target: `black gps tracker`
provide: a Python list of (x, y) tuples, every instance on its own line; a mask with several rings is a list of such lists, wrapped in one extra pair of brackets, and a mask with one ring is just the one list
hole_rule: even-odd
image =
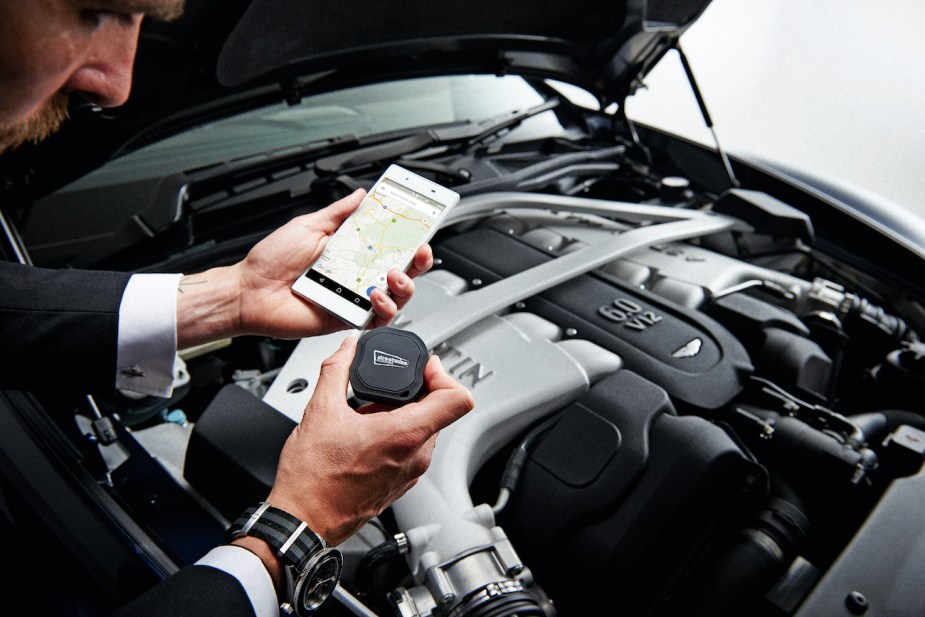
[(390, 327), (380, 327), (365, 332), (358, 341), (356, 354), (350, 369), (350, 380), (355, 396), (361, 400), (399, 406), (414, 400), (421, 394), (424, 386), (424, 369), (429, 357), (427, 347), (415, 333)]

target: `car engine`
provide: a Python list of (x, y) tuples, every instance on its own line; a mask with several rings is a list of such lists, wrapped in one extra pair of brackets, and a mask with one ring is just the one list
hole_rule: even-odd
[[(925, 420), (917, 411), (925, 348), (902, 313), (903, 295), (881, 280), (816, 248), (816, 230), (808, 213), (763, 190), (710, 190), (675, 171), (641, 173), (623, 146), (583, 151), (502, 151), (427, 160), (418, 169), (456, 187), (464, 199), (432, 243), (437, 265), (417, 280), (415, 297), (393, 324), (417, 333), (453, 376), (473, 391), (476, 409), (440, 434), (431, 466), (416, 486), (342, 547), (347, 564), (334, 611), (360, 615), (442, 616), (577, 615), (596, 610), (633, 615), (811, 615), (813, 600), (828, 592), (827, 577), (865, 567), (863, 545), (883, 532), (879, 516), (902, 518), (904, 499), (921, 489)], [(188, 445), (176, 472), (218, 519), (229, 519), (270, 486), (281, 445), (309, 400), (320, 365), (346, 335), (341, 333), (300, 341), (247, 340), (184, 354), (187, 381), (169, 406), (185, 408)], [(110, 402), (142, 444), (163, 419), (146, 400)], [(376, 177), (373, 170), (350, 177), (308, 171), (313, 188), (346, 189)], [(191, 209), (207, 224), (217, 198), (193, 184)], [(855, 603), (864, 603), (864, 589), (851, 589)], [(221, 198), (248, 204), (255, 195)]]

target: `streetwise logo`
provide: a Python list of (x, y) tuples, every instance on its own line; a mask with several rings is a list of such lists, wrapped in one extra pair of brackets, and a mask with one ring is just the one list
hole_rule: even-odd
[(402, 368), (407, 367), (409, 363), (406, 359), (378, 350), (373, 350), (373, 364), (379, 366), (386, 366)]

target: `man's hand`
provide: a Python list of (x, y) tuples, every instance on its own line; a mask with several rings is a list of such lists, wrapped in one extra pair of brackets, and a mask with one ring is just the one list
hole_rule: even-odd
[(438, 432), (472, 409), (474, 401), (470, 392), (445, 372), (438, 358), (432, 355), (425, 368), (426, 397), (388, 412), (383, 405), (367, 405), (355, 411), (346, 402), (350, 365), (356, 351), (356, 338), (348, 337), (339, 349), (322, 365), (318, 383), (301, 421), (287, 440), (281, 454), (275, 482), (268, 499), (270, 503), (298, 517), (332, 544), (338, 544), (358, 530), (366, 521), (380, 513), (413, 486), (429, 466)]
[[(326, 333), (347, 328), (345, 324), (314, 304), (298, 297), (291, 290), (292, 283), (321, 252), (328, 240), (343, 222), (357, 208), (365, 193), (362, 189), (317, 212), (295, 218), (254, 246), (244, 260), (229, 267), (217, 268), (183, 278), (180, 283), (177, 308), (177, 336), (179, 349), (222, 338), (243, 334), (257, 334), (282, 338), (297, 338)], [(414, 292), (413, 278), (429, 270), (433, 263), (431, 248), (425, 244), (417, 253), (407, 274), (393, 269), (386, 276), (391, 295), (376, 289), (370, 297), (375, 314), (370, 327), (377, 327), (389, 323), (399, 309), (405, 305)]]

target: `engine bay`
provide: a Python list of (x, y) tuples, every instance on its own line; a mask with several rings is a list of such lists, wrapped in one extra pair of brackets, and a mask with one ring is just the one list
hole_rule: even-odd
[[(436, 267), (416, 281), (417, 292), (393, 325), (416, 332), (477, 400), (473, 413), (441, 433), (431, 466), (417, 486), (342, 547), (347, 561), (337, 609), (345, 614), (450, 615), (575, 615), (588, 605), (635, 615), (808, 615), (827, 593), (844, 601), (844, 584), (864, 566), (886, 525), (879, 517), (899, 517), (924, 492), (925, 420), (917, 409), (925, 350), (916, 331), (909, 291), (817, 247), (814, 220), (806, 212), (762, 190), (710, 190), (710, 182), (685, 177), (678, 168), (640, 165), (627, 145), (585, 150), (548, 143), (427, 160), (420, 168), (459, 190), (464, 200), (433, 242)], [(194, 562), (197, 551), (272, 483), (278, 452), (309, 398), (321, 364), (347, 333), (294, 341), (246, 338), (183, 352), (174, 397), (169, 402), (120, 394), (99, 404), (121, 424), (113, 444), (87, 443), (93, 418), (79, 402), (76, 440), (126, 505), (148, 523), (180, 563)], [(252, 240), (247, 217), (229, 216), (261, 203), (264, 224), (318, 206), (325, 198), (375, 178), (375, 169), (348, 176), (301, 169), (240, 192), (223, 191), (210, 179), (189, 184), (195, 249), (165, 254), (152, 270), (228, 262)], [(150, 456), (178, 484), (177, 497), (150, 508), (151, 491), (136, 488), (158, 471), (138, 472), (137, 461)], [(190, 545), (175, 525), (196, 510), (201, 543)], [(914, 547), (895, 547), (908, 570), (924, 558)]]

